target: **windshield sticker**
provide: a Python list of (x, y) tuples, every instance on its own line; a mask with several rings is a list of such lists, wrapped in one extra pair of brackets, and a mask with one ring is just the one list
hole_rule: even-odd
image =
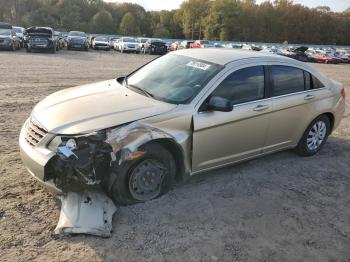
[(186, 66), (192, 67), (203, 70), (208, 70), (206, 69), (210, 68), (210, 66), (211, 65), (200, 62), (196, 61), (191, 61), (185, 65), (188, 65)]

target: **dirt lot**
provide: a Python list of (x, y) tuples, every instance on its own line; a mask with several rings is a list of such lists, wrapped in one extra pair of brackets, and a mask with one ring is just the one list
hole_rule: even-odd
[[(36, 103), (47, 95), (60, 89), (91, 82), (113, 78), (128, 72), (153, 58), (149, 56), (120, 54), (113, 52), (73, 52), (63, 51), (56, 54), (29, 54), (22, 52), (0, 52), (0, 237), (0, 261), (171, 261), (350, 261), (350, 111), (348, 105), (344, 121), (320, 153), (312, 158), (301, 158), (292, 152), (284, 152), (194, 177), (184, 185), (180, 185), (166, 195), (156, 200), (143, 204), (120, 208), (113, 220), (113, 238), (105, 239), (89, 236), (78, 236), (57, 240), (53, 240), (52, 233), (58, 220), (60, 208), (59, 201), (39, 186), (26, 171), (19, 158), (18, 137), (20, 128)], [(350, 65), (315, 65), (329, 76), (350, 88)]]

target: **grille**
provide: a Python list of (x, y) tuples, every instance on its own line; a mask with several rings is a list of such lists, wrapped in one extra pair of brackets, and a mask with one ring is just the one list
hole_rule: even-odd
[(37, 145), (48, 132), (44, 129), (33, 123), (33, 122), (30, 118), (30, 120), (27, 125), (26, 134), (26, 140), (30, 145), (35, 146)]

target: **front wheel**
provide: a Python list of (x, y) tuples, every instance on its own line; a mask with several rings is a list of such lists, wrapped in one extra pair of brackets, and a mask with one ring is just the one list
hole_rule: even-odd
[(312, 156), (316, 154), (322, 147), (325, 143), (331, 131), (331, 127), (329, 118), (325, 115), (321, 115), (314, 120), (310, 124), (305, 131), (296, 149), (298, 153), (302, 156)]
[(146, 153), (137, 159), (133, 160), (127, 160), (119, 166), (116, 162), (116, 166), (112, 167), (112, 177), (115, 177), (110, 194), (115, 203), (125, 205), (148, 201), (156, 198), (167, 192), (170, 188), (174, 179), (176, 170), (175, 160), (171, 153), (158, 143), (151, 143), (140, 147), (140, 151)]

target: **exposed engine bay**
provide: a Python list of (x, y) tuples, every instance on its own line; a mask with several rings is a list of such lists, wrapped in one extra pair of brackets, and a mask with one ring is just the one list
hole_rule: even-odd
[(99, 134), (85, 137), (85, 136), (74, 138), (65, 138), (57, 148), (55, 156), (47, 163), (44, 181), (53, 180), (55, 186), (65, 192), (79, 192), (89, 188), (95, 188), (100, 186), (106, 176), (109, 172), (112, 148), (109, 144), (105, 142), (105, 135), (100, 133)]

